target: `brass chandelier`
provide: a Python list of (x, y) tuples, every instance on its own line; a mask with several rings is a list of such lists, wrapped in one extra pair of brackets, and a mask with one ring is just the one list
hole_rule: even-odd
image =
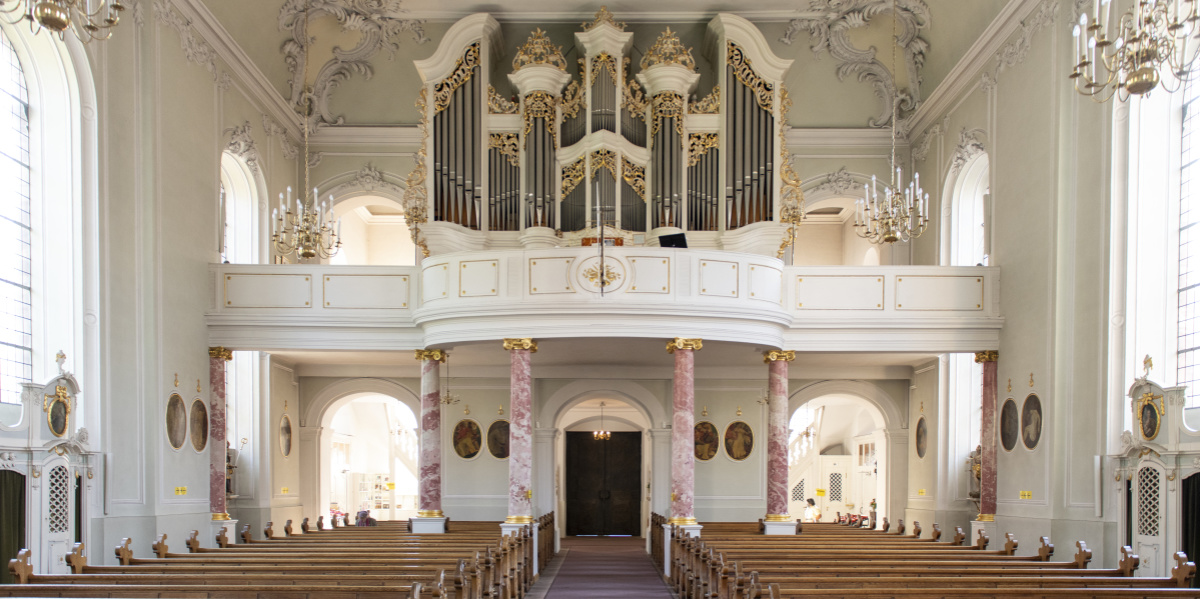
[(1197, 0), (1136, 0), (1133, 6), (1117, 20), (1113, 37), (1109, 37), (1111, 0), (1094, 0), (1091, 19), (1085, 11), (1073, 29), (1075, 51), (1080, 58), (1070, 75), (1078, 92), (1100, 103), (1106, 102), (1116, 95), (1121, 102), (1133, 95), (1144, 95), (1161, 86), (1169, 93), (1176, 92), (1191, 76), (1191, 65), (1197, 56), (1200, 46), (1196, 37), (1198, 30)]
[[(313, 186), (311, 203), (306, 200), (305, 193), (300, 193), (293, 202), (292, 187), (288, 185), (286, 201), (283, 193), (280, 193), (280, 205), (272, 213), (272, 244), (276, 252), (282, 256), (295, 255), (301, 259), (321, 258), (328, 259), (337, 254), (341, 245), (340, 236), (340, 218), (335, 225), (332, 210), (333, 199), (332, 194), (325, 203), (319, 199), (318, 190)], [(305, 88), (304, 96), (303, 142), (304, 184), (301, 189), (309, 189), (311, 164), (309, 153), (309, 132), (311, 124), (309, 118), (312, 112), (312, 89), (307, 87), (309, 38), (307, 34), (308, 14), (308, 4), (306, 0), (304, 12), (305, 26), (305, 39), (303, 49), (303, 73)]]
[[(873, 174), (871, 185), (864, 185), (864, 196), (856, 200), (855, 222), (854, 227), (856, 234), (874, 244), (893, 243), (918, 238), (928, 226), (928, 195), (921, 187), (918, 173), (914, 174), (914, 179), (905, 186), (902, 168), (896, 165), (896, 126), (900, 99), (898, 92), (893, 99), (890, 164), (890, 183), (883, 183), (883, 196), (879, 192), (879, 183)], [(899, 39), (896, 31), (895, 4), (893, 0), (892, 7), (893, 21), (892, 72), (894, 77), (898, 73), (896, 54)]]
[(118, 24), (121, 13), (127, 8), (118, 0), (0, 0), (0, 12), (10, 24), (16, 25), (23, 21), (28, 21), (31, 29), (35, 34), (44, 28), (58, 34), (60, 39), (64, 39), (68, 29), (85, 44), (93, 40), (106, 40), (111, 36), (113, 28)]
[(600, 430), (593, 431), (593, 436), (594, 440), (609, 440), (611, 437), (611, 432), (605, 429), (604, 424), (604, 411), (605, 403), (601, 401), (600, 406), (601, 411), (600, 424)]

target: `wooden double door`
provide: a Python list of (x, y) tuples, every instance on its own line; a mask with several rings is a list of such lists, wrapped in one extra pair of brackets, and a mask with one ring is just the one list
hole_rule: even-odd
[(620, 535), (641, 536), (641, 498), (642, 434), (638, 432), (612, 432), (609, 440), (596, 440), (591, 432), (566, 432), (566, 473), (567, 535)]

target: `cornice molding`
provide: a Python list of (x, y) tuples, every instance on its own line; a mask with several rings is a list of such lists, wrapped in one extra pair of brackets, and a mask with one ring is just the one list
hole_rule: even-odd
[[(789, 9), (785, 10), (704, 11), (647, 11), (635, 13), (620, 13), (621, 20), (627, 23), (649, 23), (704, 22), (720, 14), (732, 14), (754, 22), (787, 22), (800, 16), (817, 13)], [(489, 14), (499, 22), (531, 23), (570, 23), (577, 26), (581, 21), (592, 21), (595, 17), (594, 11), (590, 9), (577, 11), (529, 12), (504, 12), (500, 10), (490, 10)], [(413, 9), (407, 14), (413, 18), (433, 22), (452, 22), (478, 12), (469, 10), (427, 10)], [(501, 5), (493, 5), (498, 9)]]
[(1021, 31), (1023, 20), (1033, 13), (1044, 2), (1056, 2), (1052, 0), (1012, 0), (1001, 11), (938, 86), (926, 99), (912, 116), (908, 130), (914, 133), (923, 131), (931, 126), (947, 112), (962, 95), (972, 90), (981, 83), (980, 77), (1011, 37)]
[[(891, 148), (891, 129), (869, 128), (790, 128), (785, 135), (787, 146), (794, 149), (801, 148), (845, 148), (849, 147), (868, 148)], [(904, 138), (897, 138), (897, 147), (905, 147), (909, 144)]]
[(399, 146), (411, 148), (419, 148), (422, 143), (422, 134), (417, 126), (332, 126), (319, 128), (310, 136), (310, 144), (316, 146)]
[(175, 6), (180, 13), (191, 21), (193, 27), (203, 40), (210, 45), (229, 70), (241, 83), (252, 100), (258, 103), (260, 108), (285, 128), (289, 136), (296, 139), (301, 136), (299, 115), (289, 107), (287, 101), (258, 68), (201, 0), (165, 0)]

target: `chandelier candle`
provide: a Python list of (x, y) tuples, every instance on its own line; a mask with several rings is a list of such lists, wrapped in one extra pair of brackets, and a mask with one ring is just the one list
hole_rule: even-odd
[(1116, 95), (1122, 102), (1132, 95), (1145, 95), (1161, 86), (1170, 94), (1180, 89), (1183, 83), (1193, 77), (1191, 66), (1200, 50), (1194, 39), (1198, 30), (1198, 0), (1136, 0), (1133, 6), (1118, 18), (1114, 29), (1110, 16), (1112, 0), (1093, 0), (1091, 17), (1086, 11), (1073, 29), (1074, 48), (1079, 58), (1070, 75), (1078, 92), (1102, 103)]

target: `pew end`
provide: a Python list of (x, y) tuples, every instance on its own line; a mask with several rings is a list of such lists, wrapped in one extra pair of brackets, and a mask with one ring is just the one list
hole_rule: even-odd
[(978, 532), (978, 537), (975, 544), (975, 548), (981, 551), (986, 550), (989, 543), (990, 539), (984, 530), (980, 529)]
[(307, 534), (310, 532), (309, 517), (302, 518), (301, 527), (302, 534)]
[(200, 549), (200, 543), (198, 539), (199, 530), (191, 530), (188, 538), (185, 543), (189, 553), (198, 553)]
[(886, 533), (890, 530), (890, 523), (887, 517), (883, 517), (882, 522), (883, 522), (881, 532)]
[(1191, 587), (1196, 571), (1196, 565), (1188, 560), (1188, 556), (1183, 552), (1176, 552), (1174, 558), (1177, 565), (1171, 569), (1171, 578), (1177, 587), (1182, 588), (1186, 588)]
[(939, 541), (942, 533), (939, 523), (935, 523), (932, 525), (931, 540), (937, 542)]
[(293, 532), (292, 519), (286, 520), (284, 529), (285, 537), (289, 537), (293, 536)]
[(1121, 556), (1118, 565), (1118, 569), (1123, 577), (1131, 577), (1135, 575), (1135, 571), (1140, 565), (1140, 557), (1132, 552), (1131, 546), (1122, 546), (1120, 552)]
[(1054, 552), (1054, 545), (1049, 542), (1049, 538), (1043, 535), (1040, 539), (1040, 546), (1038, 550), (1039, 561), (1049, 562)]
[(86, 556), (84, 554), (84, 543), (74, 543), (71, 551), (64, 556), (64, 560), (71, 570), (71, 574), (82, 574), (87, 564)]
[(264, 530), (264, 539), (269, 540), (274, 537), (273, 530), (273, 521), (268, 521)]
[(119, 564), (123, 566), (129, 566), (131, 562), (133, 552), (130, 547), (132, 539), (127, 537), (122, 539), (121, 543), (115, 547), (114, 552)]
[(29, 578), (33, 572), (33, 566), (31, 565), (30, 550), (26, 548), (19, 551), (16, 558), (10, 559), (8, 567), (13, 576), (16, 584), (29, 584)]
[(215, 539), (218, 547), (225, 548), (229, 546), (228, 527), (224, 525), (221, 529)]
[(898, 535), (903, 536), (905, 532), (905, 524), (903, 519), (899, 519), (898, 522), (897, 530), (895, 534)]
[(913, 530), (912, 537), (919, 539), (921, 535), (922, 529), (919, 521), (913, 521)]
[(1013, 534), (1009, 532), (1010, 533), (1005, 533), (1006, 542), (1004, 548), (1004, 555), (1009, 556), (1015, 555), (1018, 545), (1018, 541), (1015, 539)]
[(960, 546), (964, 545), (966, 537), (962, 527), (956, 526), (955, 529), (955, 534), (951, 543), (952, 545), (956, 546)]
[(152, 548), (157, 558), (162, 559), (166, 558), (168, 554), (168, 547), (166, 543), (167, 535), (167, 534), (160, 535), (157, 541), (152, 544)]
[(1078, 569), (1086, 569), (1092, 558), (1092, 552), (1088, 550), (1085, 541), (1077, 541), (1077, 552), (1074, 558), (1075, 567)]
[(248, 544), (252, 542), (251, 524), (245, 524), (242, 529), (241, 533), (241, 537), (244, 543)]
[[(317, 531), (324, 530), (324, 515), (317, 517), (317, 527), (316, 525)], [(336, 518), (334, 518), (333, 521), (334, 522), (333, 526), (336, 527)]]

